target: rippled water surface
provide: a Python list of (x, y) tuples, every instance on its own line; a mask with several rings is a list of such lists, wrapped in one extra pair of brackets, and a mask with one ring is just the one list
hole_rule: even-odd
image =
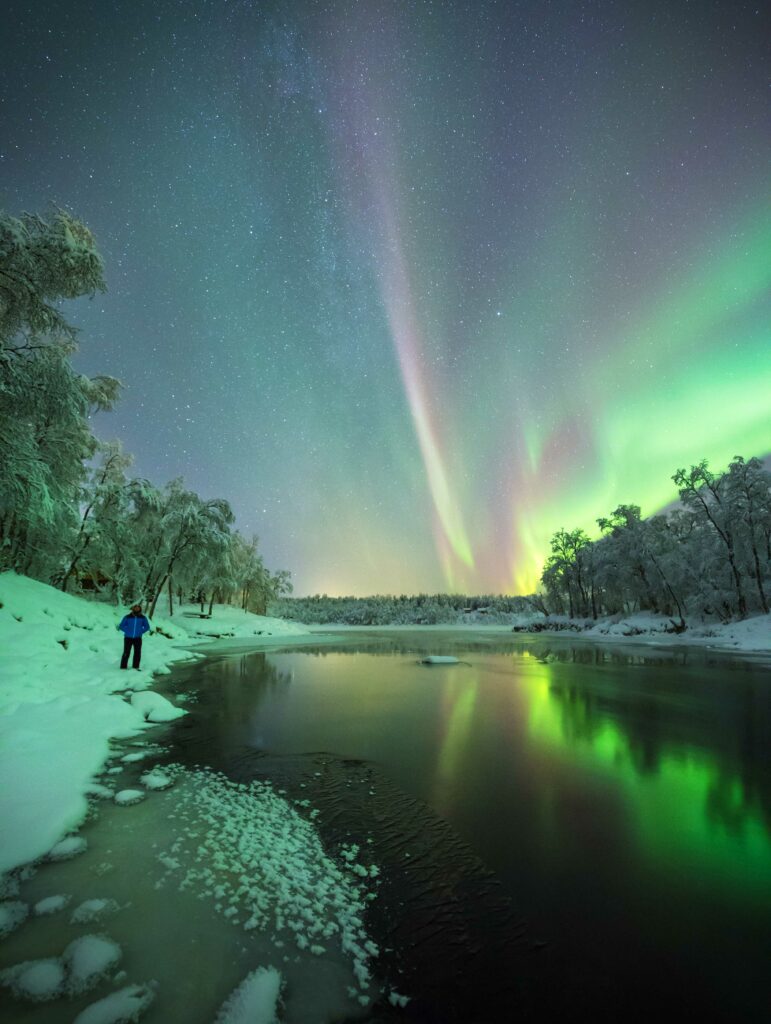
[[(190, 757), (248, 768), (255, 755), (324, 755), (365, 766), (390, 788), (390, 806), (407, 799), (469, 849), (496, 876), (524, 923), (524, 946), (532, 955), (512, 964), (527, 1012), (591, 1012), (595, 1019), (669, 1012), (699, 1013), (706, 1020), (766, 1019), (771, 901), (771, 689), (768, 664), (697, 652), (484, 638), (426, 632), (345, 635), (340, 642), (295, 650), (222, 656), (177, 673), (176, 685), (198, 687), (200, 716), (189, 716), (179, 733)], [(447, 667), (417, 664), (422, 653), (456, 654), (464, 663)], [(368, 805), (359, 793), (359, 815), (377, 814), (379, 794), (375, 785)], [(338, 786), (337, 808), (353, 800), (351, 780)], [(425, 967), (426, 984), (441, 988), (441, 970)], [(497, 973), (515, 955), (513, 947), (494, 964)], [(314, 773), (308, 774), (308, 795), (314, 801)], [(398, 815), (387, 827), (398, 832)]]

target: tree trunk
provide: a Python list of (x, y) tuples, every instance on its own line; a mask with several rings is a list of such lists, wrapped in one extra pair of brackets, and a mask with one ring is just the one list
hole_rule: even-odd
[(766, 614), (768, 614), (769, 609), (762, 582), (762, 573), (755, 538), (755, 527), (754, 520), (751, 513), (748, 518), (750, 529), (751, 547), (754, 561), (756, 577), (756, 582), (762, 610)]
[(168, 578), (168, 592), (169, 612), (169, 616), (172, 617), (173, 615), (173, 596), (172, 579), (170, 575)]
[[(209, 602), (208, 613), (211, 618), (213, 610), (213, 606), (215, 598), (215, 592), (216, 591), (212, 590), (211, 597)], [(203, 606), (202, 609), (203, 611)]]
[(169, 576), (165, 574), (159, 585), (155, 590), (151, 602), (151, 606), (149, 614), (150, 619), (154, 616), (158, 600), (168, 577)]

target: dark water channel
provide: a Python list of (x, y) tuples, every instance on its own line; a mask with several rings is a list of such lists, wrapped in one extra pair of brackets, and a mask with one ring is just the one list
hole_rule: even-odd
[[(707, 1021), (768, 1020), (771, 937), (771, 674), (768, 663), (703, 653), (493, 638), (443, 633), (376, 634), (373, 630), (299, 649), (220, 655), (174, 671), (171, 687), (198, 695), (190, 715), (179, 723), (173, 757), (215, 766), (237, 777), (271, 776), (320, 809), (319, 827), (333, 837), (368, 829), (385, 872), (384, 899), (373, 912), (372, 930), (391, 952), (390, 968), (415, 997), (401, 1016), (409, 1020), (494, 1021), (517, 1013), (527, 1019), (608, 1020), (685, 1015)], [(425, 667), (416, 661), (423, 653), (454, 654), (465, 664)]]

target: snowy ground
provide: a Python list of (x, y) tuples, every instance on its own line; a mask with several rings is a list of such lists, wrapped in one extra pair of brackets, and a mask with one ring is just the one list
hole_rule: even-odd
[(187, 648), (211, 641), (211, 635), (262, 640), (304, 635), (307, 631), (296, 624), (254, 615), (226, 606), (216, 606), (211, 620), (194, 617), (197, 607), (183, 607), (170, 619), (158, 615), (152, 625), (161, 631), (144, 639), (141, 670), (119, 670), (123, 636), (115, 630), (125, 610), (67, 595), (45, 584), (11, 573), (0, 574), (0, 777), (3, 781), (0, 802), (3, 841), (0, 847), (0, 873), (44, 855), (84, 818), (87, 809), (86, 790), (107, 756), (109, 739), (132, 736), (150, 727), (147, 722), (167, 721), (185, 713), (157, 694), (130, 695), (151, 686), (153, 675), (168, 672), (171, 663), (194, 657)]
[[(219, 1024), (271, 1024), (278, 1019), (301, 1022), (354, 1017), (378, 995), (369, 965), (379, 952), (364, 930), (364, 910), (378, 883), (376, 866), (359, 863), (355, 844), (328, 857), (312, 821), (266, 783), (236, 784), (209, 771), (153, 766), (159, 727), (187, 713), (150, 688), (153, 677), (213, 637), (270, 644), (308, 636), (303, 626), (220, 606), (210, 618), (199, 618), (197, 608), (180, 608), (172, 619), (156, 616), (143, 646), (141, 671), (119, 669), (122, 635), (115, 630), (124, 611), (59, 592), (38, 582), (8, 573), (0, 575), (0, 818), (0, 938), (5, 937), (0, 985), (19, 1001), (42, 1006), (34, 1020), (105, 1024), (137, 1018), (168, 1019), (170, 994), (178, 1006), (179, 973), (191, 975), (185, 1019), (199, 1018), (200, 977), (171, 953), (172, 936), (149, 948), (142, 977), (130, 976), (122, 968), (128, 946), (134, 967), (143, 963), (136, 941), (152, 915), (154, 934), (163, 928), (156, 909), (160, 898), (171, 930), (200, 919), (188, 956), (223, 957), (229, 968), (211, 977), (228, 977), (235, 989), (216, 1014), (214, 1003), (207, 1014)], [(219, 932), (207, 912), (223, 920)], [(90, 890), (104, 876), (103, 892)]]

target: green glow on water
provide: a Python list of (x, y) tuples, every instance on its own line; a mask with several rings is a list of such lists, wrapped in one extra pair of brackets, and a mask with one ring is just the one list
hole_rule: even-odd
[(479, 673), (469, 668), (463, 676), (452, 680), (443, 696), (442, 719), (442, 740), (438, 754), (435, 781), (435, 799), (437, 807), (446, 812), (447, 804), (454, 790), (457, 774), (467, 760), (466, 744), (469, 738), (479, 691)]
[(586, 776), (598, 774), (616, 787), (623, 800), (629, 834), (635, 837), (639, 857), (644, 868), (681, 875), (685, 884), (707, 881), (737, 896), (754, 900), (771, 895), (771, 839), (758, 792), (735, 769), (705, 748), (665, 742), (650, 745), (644, 735), (635, 736), (608, 713), (598, 712), (580, 691), (561, 692), (550, 665), (529, 659), (527, 731), (530, 741), (550, 756), (568, 762)]

